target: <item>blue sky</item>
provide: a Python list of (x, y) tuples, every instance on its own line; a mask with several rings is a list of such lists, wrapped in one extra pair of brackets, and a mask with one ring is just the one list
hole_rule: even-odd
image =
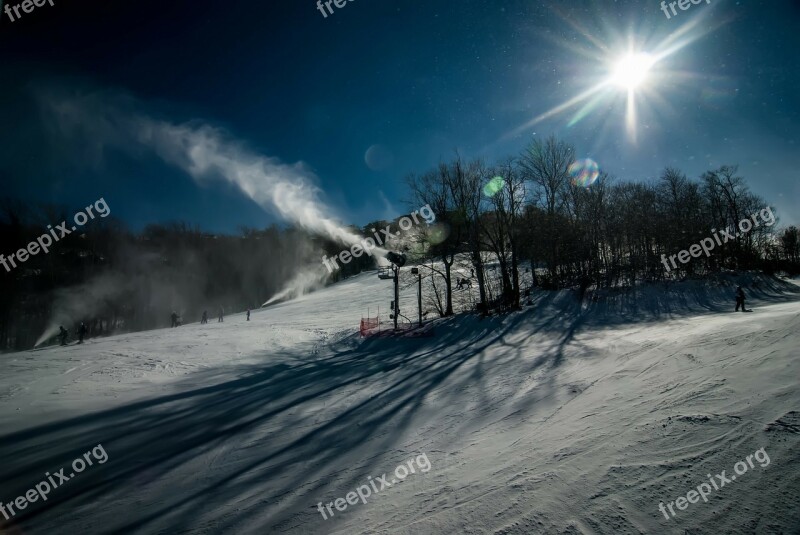
[[(667, 20), (656, 1), (576, 2), (409, 0), (353, 1), (324, 19), (312, 0), (273, 2), (125, 1), (58, 3), (39, 8), (12, 23), (5, 15), (0, 22), (0, 176), (5, 196), (82, 206), (104, 196), (115, 215), (137, 229), (150, 222), (184, 220), (212, 231), (232, 231), (241, 225), (261, 227), (280, 220), (225, 183), (196, 184), (192, 179), (149, 154), (108, 151), (96, 162), (73, 141), (61, 139), (36, 102), (42, 91), (97, 91), (134, 97), (142, 111), (177, 122), (201, 120), (226, 129), (254, 150), (287, 163), (303, 162), (314, 171), (326, 199), (345, 222), (361, 224), (373, 219), (395, 216), (408, 207), (404, 175), (424, 170), (459, 151), (463, 156), (493, 159), (518, 153), (531, 137), (554, 134), (574, 144), (579, 155), (593, 157), (603, 169), (622, 180), (653, 180), (667, 164), (682, 169), (691, 177), (723, 164), (737, 163), (752, 189), (774, 205), (783, 224), (800, 224), (800, 187), (795, 168), (800, 107), (800, 71), (798, 63), (800, 8), (791, 0), (699, 3)], [(661, 60), (657, 66), (664, 74), (639, 96), (635, 141), (625, 127), (625, 91), (609, 94), (582, 119), (571, 124), (580, 104), (523, 129), (518, 128), (576, 95), (609, 73), (609, 61), (623, 54), (628, 37), (644, 52), (671, 38), (691, 41)], [(376, 144), (380, 158), (368, 165), (364, 154)]]

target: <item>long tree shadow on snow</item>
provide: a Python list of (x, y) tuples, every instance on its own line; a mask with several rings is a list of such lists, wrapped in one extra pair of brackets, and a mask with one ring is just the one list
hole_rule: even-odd
[[(110, 456), (108, 463), (90, 468), (50, 494), (48, 502), (33, 504), (17, 520), (25, 530), (35, 532), (51, 526), (56, 518), (65, 525), (76, 512), (111, 515), (104, 532), (150, 532), (167, 526), (175, 532), (213, 523), (215, 532), (255, 525), (277, 531), (299, 526), (319, 498), (342, 495), (370, 476), (390, 469), (389, 453), (415, 423), (427, 396), (440, 392), (452, 405), (460, 402), (457, 392), (474, 387), (488, 406), (492, 401), (494, 370), (515, 363), (528, 372), (544, 372), (543, 388), (516, 403), (526, 412), (536, 411), (538, 401), (555, 390), (555, 376), (568, 348), (578, 349), (575, 335), (584, 325), (607, 326), (631, 321), (626, 317), (588, 313), (577, 303), (554, 303), (555, 293), (537, 297), (536, 311), (480, 321), (468, 315), (442, 321), (435, 338), (419, 340), (346, 340), (323, 357), (309, 359), (302, 350), (263, 355), (271, 363), (210, 370), (193, 374), (170, 394), (0, 437), (1, 475), (5, 500), (22, 494), (49, 473), (55, 471), (101, 442)], [(249, 452), (244, 460), (198, 474), (192, 482), (169, 481), (171, 473), (227, 446)], [(143, 488), (147, 507), (137, 510), (120, 510), (119, 500)], [(359, 461), (349, 480), (330, 489), (329, 480), (355, 459)], [(526, 354), (523, 336), (538, 336), (545, 342), (539, 355)], [(306, 407), (328, 406), (325, 421), (318, 421), (303, 411)], [(214, 506), (218, 503), (242, 503), (224, 517), (215, 514)], [(279, 493), (257, 496), (264, 483), (280, 481)], [(266, 426), (270, 431), (268, 436), (249, 436)], [(359, 392), (368, 384), (374, 389), (370, 396)], [(269, 518), (262, 517), (269, 506)], [(553, 314), (539, 313), (552, 308)]]
[[(413, 423), (427, 396), (452, 379), (467, 362), (481, 359), (485, 349), (496, 344), (506, 348), (503, 360), (528, 359), (531, 369), (557, 364), (577, 325), (561, 325), (561, 319), (549, 318), (530, 328), (530, 334), (557, 332), (551, 352), (531, 357), (504, 339), (531, 317), (523, 313), (505, 319), (491, 318), (480, 322), (470, 315), (441, 322), (438, 337), (422, 340), (377, 339), (344, 344), (328, 356), (305, 361), (299, 352), (268, 356), (275, 364), (238, 367), (236, 379), (218, 380), (231, 369), (197, 372), (186, 384), (212, 384), (202, 388), (176, 387), (176, 393), (42, 426), (0, 437), (1, 475), (5, 497), (18, 496), (43, 478), (45, 471), (54, 472), (100, 442), (110, 455), (107, 464), (93, 466), (51, 493), (47, 502), (32, 504), (17, 520), (26, 531), (36, 532), (52, 524), (56, 517), (65, 525), (75, 510), (88, 511), (98, 508), (113, 512), (113, 522), (103, 524), (106, 532), (151, 531), (164, 522), (176, 531), (190, 529), (202, 521), (215, 520), (215, 530), (234, 530), (248, 520), (258, 523), (265, 504), (281, 503), (270, 513), (269, 529), (292, 528), (300, 514), (322, 497), (351, 491), (357, 481), (387, 470), (385, 457)], [(233, 439), (241, 446), (259, 452), (225, 470), (199, 473), (193, 484), (164, 489), (163, 495), (146, 494), (147, 508), (114, 512), (115, 503), (128, 492), (145, 488), (161, 489), (156, 485), (177, 469), (221, 447)], [(226, 518), (215, 518), (213, 508), (222, 496), (225, 503), (251, 497), (265, 481), (280, 481), (281, 494), (263, 497)], [(359, 451), (360, 465), (343, 488), (329, 489), (325, 473), (337, 473), (353, 451)], [(494, 361), (458, 378), (459, 383), (471, 383), (488, 397)], [(329, 420), (316, 423), (299, 414), (304, 405), (321, 402), (332, 404), (333, 412)], [(270, 426), (270, 435), (243, 446), (242, 439), (262, 426)], [(377, 385), (374, 395), (357, 397), (360, 383)], [(336, 404), (343, 393), (356, 401), (340, 409)]]

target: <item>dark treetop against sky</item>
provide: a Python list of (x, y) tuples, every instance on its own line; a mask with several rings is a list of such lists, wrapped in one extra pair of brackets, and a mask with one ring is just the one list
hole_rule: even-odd
[[(800, 120), (800, 3), (786, 0), (710, 0), (666, 16), (658, 1), (410, 0), (353, 0), (324, 18), (313, 0), (169, 0), (53, 0), (12, 22), (4, 12), (0, 21), (0, 176), (5, 196), (81, 207), (103, 196), (115, 215), (136, 228), (150, 222), (185, 220), (212, 231), (230, 231), (241, 225), (261, 227), (278, 220), (221, 180), (198, 186), (188, 175), (148, 154), (107, 151), (98, 162), (56, 129), (42, 109), (41, 94), (99, 92), (131, 98), (147, 113), (178, 123), (196, 119), (224, 128), (254, 150), (287, 163), (304, 162), (314, 172), (327, 201), (346, 223), (396, 216), (407, 207), (403, 177), (455, 155), (493, 159), (518, 153), (529, 139), (553, 134), (574, 144), (580, 157), (591, 157), (618, 179), (655, 179), (666, 165), (678, 167), (692, 177), (726, 163), (737, 163), (752, 189), (774, 205), (783, 225), (800, 223), (797, 163)], [(557, 108), (607, 79), (614, 63), (630, 48), (660, 57), (635, 94), (636, 117), (626, 125), (626, 89), (609, 85), (562, 109)], [(22, 0), (5, 0), (12, 7)]]

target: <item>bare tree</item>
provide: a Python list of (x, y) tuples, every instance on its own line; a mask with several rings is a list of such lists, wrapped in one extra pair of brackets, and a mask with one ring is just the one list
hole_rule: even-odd
[(565, 204), (569, 179), (569, 166), (574, 160), (574, 148), (565, 142), (559, 141), (554, 137), (550, 137), (545, 140), (537, 139), (531, 142), (524, 150), (519, 160), (520, 168), (524, 179), (532, 182), (541, 194), (542, 206), (545, 216), (545, 226), (542, 238), (546, 241), (548, 267), (553, 284), (558, 284), (559, 244), (559, 234), (560, 218)]
[(437, 169), (418, 175), (409, 175), (406, 180), (417, 203), (421, 205), (429, 205), (436, 215), (438, 223), (449, 229), (449, 236), (441, 242), (429, 244), (429, 251), (431, 256), (439, 258), (444, 265), (445, 295), (445, 306), (444, 315), (449, 316), (453, 314), (452, 296), (452, 267), (457, 253), (461, 252), (461, 246), (465, 229), (463, 212), (459, 211), (453, 197), (451, 170), (449, 165), (441, 163)]
[(521, 218), (526, 198), (526, 189), (522, 175), (513, 158), (507, 158), (504, 162), (491, 169), (485, 177), (497, 177), (503, 180), (501, 188), (497, 189), (490, 198), (491, 212), (486, 214), (481, 219), (483, 229), (490, 247), (498, 259), (501, 270), (502, 291), (504, 304), (515, 309), (519, 308), (520, 296), (519, 277), (520, 227)]
[(478, 160), (465, 164), (457, 152), (456, 157), (450, 168), (448, 176), (448, 182), (454, 201), (455, 208), (459, 216), (459, 220), (462, 224), (465, 247), (470, 256), (470, 261), (475, 272), (478, 285), (481, 308), (485, 310), (488, 302), (485, 272), (482, 254), (484, 245), (480, 220), (485, 210), (485, 200), (482, 196), (482, 188), (486, 174), (485, 167), (482, 161)]

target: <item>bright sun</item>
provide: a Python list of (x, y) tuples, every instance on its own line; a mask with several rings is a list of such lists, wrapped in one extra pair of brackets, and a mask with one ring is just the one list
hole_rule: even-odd
[(615, 65), (611, 79), (616, 85), (632, 91), (644, 81), (648, 72), (656, 61), (648, 54), (644, 53), (628, 54)]

